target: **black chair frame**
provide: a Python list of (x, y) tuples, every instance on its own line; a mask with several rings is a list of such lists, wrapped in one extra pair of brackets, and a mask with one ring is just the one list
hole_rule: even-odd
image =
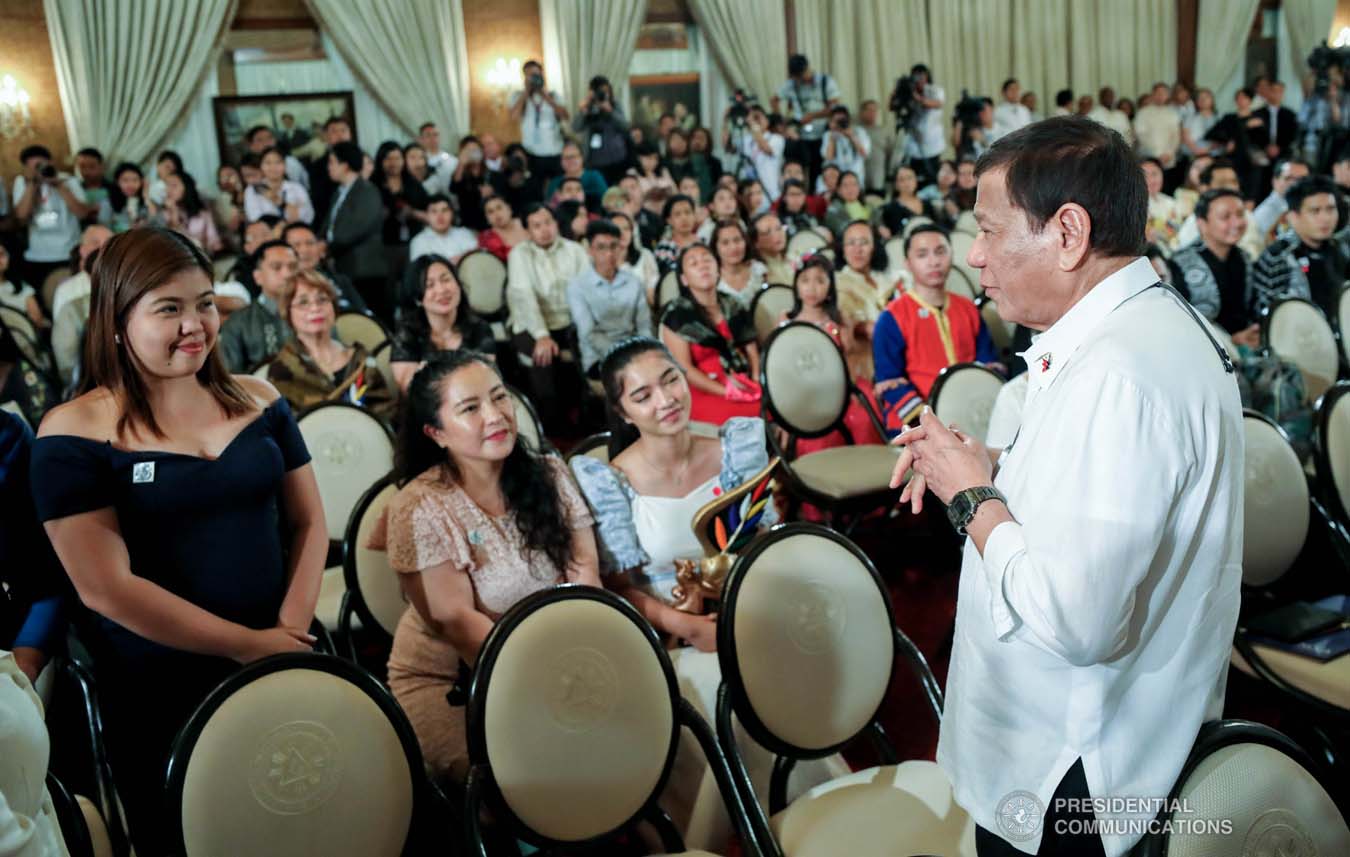
[(71, 857), (94, 857), (91, 834), (83, 813), (75, 799), (57, 777), (49, 771), (46, 778), (46, 786), (65, 845)]
[[(818, 749), (803, 748), (786, 742), (770, 730), (757, 715), (745, 690), (736, 653), (736, 609), (741, 587), (760, 555), (777, 542), (799, 535), (812, 535), (830, 540), (850, 552), (868, 572), (876, 586), (893, 633), (892, 665), (897, 658), (908, 663), (920, 684), (926, 703), (936, 722), (941, 723), (943, 692), (921, 651), (895, 623), (892, 605), (884, 582), (871, 560), (850, 540), (832, 529), (813, 523), (781, 523), (760, 536), (736, 560), (724, 583), (717, 633), (717, 646), (722, 675), (717, 701), (716, 723), (718, 736), (728, 760), (760, 852), (768, 857), (781, 857), (781, 851), (770, 831), (768, 817), (787, 807), (787, 781), (797, 760), (825, 758), (865, 735), (872, 743), (883, 765), (893, 765), (900, 761), (879, 720), (881, 703), (861, 731), (836, 744)], [(732, 717), (733, 713), (751, 738), (776, 756), (770, 782), (768, 815), (759, 804), (748, 772), (736, 743)]]
[[(790, 293), (794, 293), (792, 286), (787, 284), (771, 283), (766, 281), (757, 289), (750, 302), (749, 309), (752, 321), (752, 323), (758, 312), (760, 302), (767, 294), (774, 290), (781, 289), (785, 289)], [(767, 348), (767, 339), (765, 344)]]
[(360, 667), (334, 655), (296, 652), (272, 655), (244, 666), (218, 685), (194, 711), (175, 739), (170, 754), (165, 777), (168, 833), (175, 855), (185, 855), (186, 844), (182, 827), (181, 800), (189, 763), (196, 743), (211, 717), (234, 693), (250, 683), (272, 673), (293, 669), (309, 669), (331, 674), (352, 684), (365, 693), (386, 717), (397, 735), (405, 756), (413, 783), (413, 810), (404, 850), (406, 854), (412, 844), (424, 840), (428, 845), (434, 838), (430, 827), (439, 811), (448, 811), (453, 820), (453, 809), (426, 777), (421, 751), (415, 734), (405, 714), (388, 690)]
[[(548, 438), (543, 424), (536, 408), (530, 398), (520, 389), (508, 383), (504, 383), (505, 389), (521, 401), (537, 429), (540, 439), (540, 447), (537, 451), (538, 455), (555, 454), (556, 450)], [(517, 426), (517, 442), (519, 442), (519, 426)]]
[(88, 652), (73, 631), (67, 635), (67, 655), (62, 662), (62, 676), (71, 683), (80, 702), (93, 769), (94, 803), (106, 825), (114, 857), (127, 857), (131, 852), (130, 838), (117, 796), (112, 768), (103, 738), (105, 730), (97, 686)]
[[(1342, 380), (1327, 390), (1316, 404), (1315, 411), (1317, 423), (1314, 441), (1314, 457), (1317, 480), (1316, 490), (1311, 492), (1314, 499), (1314, 509), (1333, 533), (1333, 541), (1346, 567), (1350, 569), (1350, 511), (1345, 508), (1334, 482), (1330, 450), (1331, 417), (1335, 407), (1341, 398), (1350, 394), (1350, 380)], [(1345, 293), (1350, 294), (1350, 287)]]
[[(617, 834), (633, 832), (638, 824), (645, 821), (655, 829), (666, 851), (678, 852), (686, 850), (681, 836), (658, 802), (668, 780), (678, 746), (681, 726), (690, 730), (705, 755), (739, 834), (746, 838), (746, 813), (725, 755), (709, 725), (680, 693), (671, 662), (656, 631), (628, 602), (605, 589), (567, 583), (529, 596), (514, 605), (493, 627), (480, 650), (468, 692), (466, 716), (470, 769), (466, 782), (463, 813), (469, 853), (489, 857), (479, 813), (486, 805), (496, 822), (512, 838), (543, 849), (565, 846), (569, 849), (601, 848)], [(538, 610), (554, 603), (573, 600), (596, 601), (614, 609), (635, 625), (656, 655), (663, 670), (673, 711), (672, 728), (662, 772), (649, 796), (635, 815), (611, 830), (582, 842), (558, 842), (531, 829), (513, 812), (494, 781), (487, 751), (485, 707), (497, 658), (513, 630)]]
[[(839, 431), (850, 446), (856, 443), (844, 421), (851, 399), (861, 403), (879, 437), (886, 437), (885, 426), (872, 406), (852, 380), (843, 351), (828, 334), (808, 322), (792, 321), (775, 329), (765, 343), (761, 360), (760, 379), (762, 390), (761, 413), (770, 427), (767, 436), (771, 456), (780, 457), (784, 463), (781, 473), (790, 495), (829, 511), (834, 516), (847, 522), (843, 528), (844, 533), (851, 532), (865, 513), (889, 504), (893, 491), (887, 489), (840, 500), (810, 488), (793, 470), (792, 463), (796, 459), (797, 439), (802, 438), (815, 439)], [(818, 431), (807, 431), (794, 426), (776, 407), (770, 393), (766, 370), (768, 354), (778, 337), (789, 331), (804, 327), (808, 328), (829, 339), (844, 367), (844, 374), (848, 387), (839, 411), (829, 426)], [(790, 435), (785, 449), (773, 430), (774, 425), (782, 428)], [(795, 501), (788, 513), (788, 519), (795, 516)]]
[(565, 456), (565, 461), (569, 463), (574, 458), (586, 454), (594, 449), (607, 446), (612, 434), (608, 431), (602, 431), (587, 437), (578, 442)]

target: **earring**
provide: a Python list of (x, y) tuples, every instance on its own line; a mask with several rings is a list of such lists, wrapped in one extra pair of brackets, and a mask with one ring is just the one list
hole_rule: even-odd
[(114, 337), (114, 343), (120, 345), (121, 341), (120, 334), (115, 334)]

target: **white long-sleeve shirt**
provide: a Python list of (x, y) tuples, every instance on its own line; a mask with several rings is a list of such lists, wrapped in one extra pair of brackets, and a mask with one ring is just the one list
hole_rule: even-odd
[(549, 336), (549, 332), (570, 326), (572, 322), (567, 299), (567, 282), (587, 268), (591, 261), (579, 243), (558, 237), (546, 250), (531, 241), (524, 241), (513, 248), (508, 256), (508, 283), (506, 297), (509, 310), (511, 331), (515, 333), (526, 332), (536, 340)]
[[(1094, 797), (1166, 798), (1204, 721), (1220, 717), (1240, 591), (1243, 530), (1244, 434), (1238, 388), (1200, 326), (1174, 296), (1160, 288), (1148, 260), (1138, 259), (1098, 284), (1027, 350), (1028, 385), (1019, 434), (1002, 455), (995, 481), (1016, 521), (999, 524), (988, 538), (983, 557), (968, 540), (961, 570), (955, 637), (937, 757), (953, 784), (956, 800), (980, 826), (1001, 835), (997, 813), (1011, 792), (1031, 792), (1045, 809), (1066, 771), (1081, 757), (1089, 792)], [(1107, 857), (1123, 855), (1139, 834), (1102, 836)], [(1015, 846), (1031, 854), (1039, 848), (1040, 832)]]
[(994, 141), (1022, 128), (1031, 123), (1034, 119), (1029, 109), (1020, 103), (1004, 101), (994, 107), (994, 126), (991, 136)]
[(251, 223), (266, 215), (273, 215), (288, 219), (284, 207), (291, 205), (298, 206), (298, 221), (308, 224), (313, 221), (314, 211), (310, 197), (305, 187), (294, 181), (286, 180), (282, 184), (281, 192), (282, 202), (280, 206), (275, 203), (256, 187), (250, 185), (245, 191), (244, 200), (245, 218), (247, 222)]

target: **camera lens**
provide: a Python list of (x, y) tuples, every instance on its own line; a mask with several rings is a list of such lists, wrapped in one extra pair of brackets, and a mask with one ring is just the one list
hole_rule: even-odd
[(50, 164), (44, 164), (39, 171), (41, 176), (48, 179), (56, 177), (57, 171), (55, 167)]

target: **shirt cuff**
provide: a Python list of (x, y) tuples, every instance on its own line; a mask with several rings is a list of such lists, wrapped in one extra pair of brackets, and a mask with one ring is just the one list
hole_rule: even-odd
[(983, 556), (983, 566), (990, 595), (990, 609), (992, 622), (995, 633), (999, 639), (1004, 639), (1021, 624), (1014, 614), (1004, 592), (1004, 578), (1013, 563), (1027, 552), (1022, 526), (1014, 521), (1005, 521), (994, 528), (986, 541)]

